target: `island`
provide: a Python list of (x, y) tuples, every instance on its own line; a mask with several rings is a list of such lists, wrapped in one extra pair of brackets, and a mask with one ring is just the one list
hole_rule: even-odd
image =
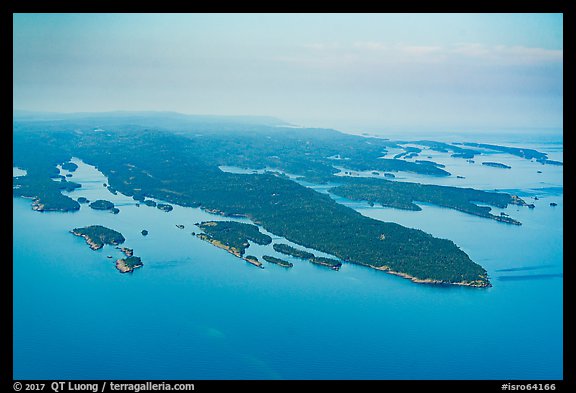
[(533, 149), (503, 146), (491, 144), (481, 143), (467, 142), (462, 143), (453, 143), (456, 145), (464, 145), (468, 146), (477, 147), (483, 149), (507, 153), (513, 155), (526, 159), (530, 160), (534, 160), (543, 164), (557, 165), (562, 166), (563, 164), (562, 162), (551, 160), (549, 160), (547, 154)]
[(511, 166), (508, 166), (508, 165), (496, 162), (482, 162), (482, 165), (498, 168), (509, 169), (511, 169)]
[(176, 224), (176, 227), (180, 229), (184, 229), (186, 227), (184, 225), (180, 224)]
[(263, 264), (259, 261), (257, 257), (250, 255), (247, 256), (243, 258), (243, 259), (249, 263), (260, 268), (264, 268)]
[(273, 249), (278, 252), (287, 255), (306, 260), (309, 260), (315, 257), (315, 255), (306, 251), (300, 250), (286, 244), (280, 243), (276, 243), (273, 245)]
[(78, 197), (77, 200), (77, 202), (83, 204), (91, 202), (86, 198), (84, 197)]
[(141, 232), (141, 233), (143, 236), (147, 236), (149, 232), (145, 229), (144, 228)]
[(129, 256), (129, 257), (118, 259), (116, 261), (116, 268), (122, 273), (127, 273), (131, 272), (135, 269), (143, 266), (143, 263), (141, 262), (141, 258), (133, 256)]
[(557, 206), (557, 203), (553, 202), (549, 202), (551, 203), (549, 205), (553, 207)]
[(70, 232), (77, 236), (83, 237), (92, 250), (97, 250), (101, 248), (106, 244), (111, 245), (118, 245), (124, 243), (125, 239), (121, 233), (106, 227), (98, 225), (94, 225), (81, 228), (75, 228)]
[(144, 204), (151, 207), (156, 207), (157, 205), (158, 204), (154, 201), (149, 199), (147, 199), (143, 201)]
[(169, 212), (173, 210), (173, 206), (169, 204), (168, 204), (159, 203), (155, 206), (159, 209), (166, 212)]
[(106, 200), (97, 200), (89, 204), (89, 207), (95, 210), (108, 210), (112, 211), (115, 207), (114, 203), (111, 202)]
[(322, 266), (328, 267), (334, 270), (339, 270), (342, 265), (340, 261), (330, 258), (322, 257), (317, 257), (312, 253), (295, 248), (286, 244), (281, 243), (277, 243), (273, 245), (275, 251), (298, 258), (310, 261), (312, 263)]
[(360, 201), (367, 201), (371, 206), (376, 202), (383, 206), (406, 210), (420, 211), (421, 207), (417, 205), (415, 201), (423, 202), (460, 211), (465, 213), (487, 218), (508, 224), (521, 225), (519, 221), (507, 216), (493, 215), (490, 207), (477, 205), (477, 203), (483, 203), (503, 209), (509, 205), (530, 206), (521, 198), (515, 195), (503, 193), (447, 186), (429, 185), (407, 182), (398, 182), (381, 179), (365, 179), (346, 179), (345, 184), (330, 188), (329, 192), (348, 199)]
[(270, 263), (278, 265), (286, 268), (290, 268), (294, 266), (293, 265), (291, 262), (286, 261), (282, 259), (267, 255), (264, 255), (262, 258), (266, 261)]

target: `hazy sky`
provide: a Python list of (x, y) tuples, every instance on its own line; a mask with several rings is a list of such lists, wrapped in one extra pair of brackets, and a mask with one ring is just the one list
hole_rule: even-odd
[(399, 127), (418, 128), (562, 128), (563, 19), (561, 14), (14, 14), (13, 91), (14, 109), (67, 112), (123, 110), (166, 110), (192, 114), (267, 115), (302, 125), (350, 129)]

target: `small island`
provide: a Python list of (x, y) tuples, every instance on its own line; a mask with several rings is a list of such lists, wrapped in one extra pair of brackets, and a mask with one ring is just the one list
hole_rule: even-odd
[(264, 255), (262, 258), (266, 261), (286, 268), (290, 268), (294, 266), (293, 265), (292, 263), (279, 258), (274, 257), (272, 256)]
[(133, 256), (128, 256), (130, 257), (123, 258), (116, 260), (116, 268), (122, 273), (127, 273), (131, 272), (135, 269), (143, 266), (143, 263), (141, 262), (141, 258)]
[(509, 169), (511, 169), (511, 166), (506, 165), (501, 163), (493, 162), (483, 162), (482, 165), (498, 168)]
[(169, 212), (173, 210), (173, 206), (169, 204), (165, 204), (159, 203), (156, 206), (157, 208), (166, 212)]
[(89, 204), (89, 207), (95, 210), (108, 210), (112, 211), (115, 207), (114, 203), (111, 202), (106, 200), (97, 200)]
[(144, 228), (141, 232), (141, 233), (143, 236), (147, 236), (149, 232), (145, 229)]
[(144, 200), (143, 203), (148, 206), (152, 207), (156, 207), (157, 205), (157, 203), (155, 201), (148, 199), (146, 200)]
[(117, 245), (122, 244), (125, 240), (124, 236), (120, 233), (114, 230), (98, 225), (94, 225), (86, 227), (80, 228), (75, 228), (70, 232), (77, 236), (83, 237), (92, 250), (97, 250), (101, 248), (106, 244), (111, 245)]
[(260, 268), (264, 268), (263, 264), (259, 261), (257, 257), (250, 255), (247, 256), (243, 258), (243, 259), (249, 263)]
[(343, 263), (335, 259), (323, 257), (317, 257), (312, 253), (295, 248), (286, 244), (279, 243), (273, 245), (274, 250), (278, 252), (298, 258), (310, 261), (312, 263), (319, 265), (328, 267), (334, 270), (339, 270)]
[(83, 197), (78, 197), (77, 200), (78, 203), (85, 204), (90, 202), (87, 198)]
[(554, 207), (558, 205), (556, 204), (558, 203), (552, 202), (551, 201), (550, 206)]

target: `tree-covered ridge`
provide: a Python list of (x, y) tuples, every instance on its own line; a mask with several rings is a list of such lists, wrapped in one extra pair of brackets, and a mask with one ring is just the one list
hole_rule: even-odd
[(249, 240), (253, 241), (258, 244), (265, 245), (269, 244), (273, 241), (268, 235), (261, 233), (256, 225), (249, 224), (230, 221), (207, 221), (195, 225), (204, 231), (204, 235), (209, 239), (204, 239), (202, 236), (198, 236), (204, 240), (208, 240), (216, 241), (227, 247), (231, 250), (237, 251), (240, 256), (244, 255), (245, 251), (249, 246)]
[(75, 228), (71, 231), (74, 235), (84, 237), (88, 245), (93, 249), (98, 249), (102, 248), (104, 244), (112, 245), (116, 245), (124, 243), (125, 239), (121, 233), (106, 227), (99, 225), (93, 225), (81, 228)]
[(293, 264), (290, 262), (286, 261), (282, 259), (267, 255), (264, 255), (263, 258), (266, 261), (270, 263), (276, 264), (283, 267), (289, 268), (293, 267)]
[(531, 160), (533, 159), (543, 164), (560, 165), (564, 163), (552, 160), (549, 160), (547, 154), (533, 149), (526, 148), (522, 148), (510, 147), (498, 145), (482, 143), (465, 142), (463, 143), (453, 143), (456, 145), (462, 145), (476, 147), (489, 150), (507, 153), (513, 155), (526, 159)]
[(482, 165), (487, 166), (504, 169), (511, 169), (511, 166), (508, 166), (508, 165), (496, 162), (482, 162)]
[(488, 218), (511, 224), (522, 225), (519, 221), (503, 215), (494, 215), (490, 213), (491, 208), (487, 206), (478, 206), (477, 203), (483, 203), (500, 208), (505, 208), (510, 204), (525, 206), (527, 204), (521, 198), (505, 193), (483, 191), (470, 188), (462, 188), (446, 186), (429, 185), (409, 182), (398, 182), (381, 179), (363, 178), (348, 179), (346, 184), (340, 185), (332, 188), (328, 191), (339, 196), (353, 200), (366, 201), (372, 204), (378, 203), (384, 206), (407, 210), (422, 210), (415, 202), (424, 202), (461, 211), (466, 213)]
[(273, 247), (275, 251), (298, 258), (303, 259), (311, 259), (315, 257), (313, 253), (310, 253), (306, 251), (298, 249), (289, 245), (281, 243), (274, 243)]
[(342, 264), (341, 262), (335, 259), (331, 258), (322, 257), (318, 257), (313, 254), (303, 250), (298, 249), (286, 244), (278, 243), (273, 245), (274, 250), (278, 252), (298, 258), (302, 259), (307, 260), (315, 264), (329, 267), (334, 270), (339, 270)]

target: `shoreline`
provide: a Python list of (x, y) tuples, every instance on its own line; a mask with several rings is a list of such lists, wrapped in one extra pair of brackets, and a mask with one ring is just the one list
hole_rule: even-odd
[(421, 284), (442, 285), (449, 285), (464, 286), (476, 288), (488, 288), (493, 286), (489, 281), (480, 284), (472, 282), (450, 282), (441, 280), (429, 279), (423, 279), (412, 276), (406, 273), (391, 270), (389, 267), (385, 266), (380, 267), (372, 265), (365, 265), (373, 269), (381, 271), (407, 279), (415, 283)]

